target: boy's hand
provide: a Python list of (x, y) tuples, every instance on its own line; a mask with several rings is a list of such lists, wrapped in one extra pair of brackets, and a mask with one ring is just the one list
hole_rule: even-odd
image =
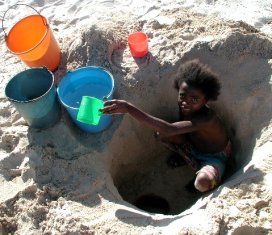
[(105, 114), (111, 114), (124, 113), (128, 113), (129, 103), (123, 100), (110, 100), (105, 102), (104, 103), (104, 108), (103, 108), (99, 110)]

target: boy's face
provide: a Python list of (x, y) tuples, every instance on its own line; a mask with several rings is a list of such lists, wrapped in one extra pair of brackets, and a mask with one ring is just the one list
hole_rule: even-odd
[(183, 82), (179, 88), (178, 103), (181, 109), (181, 112), (185, 114), (189, 114), (193, 113), (197, 111), (204, 106), (207, 102), (207, 101), (203, 92), (199, 89), (189, 86), (188, 85), (186, 82)]

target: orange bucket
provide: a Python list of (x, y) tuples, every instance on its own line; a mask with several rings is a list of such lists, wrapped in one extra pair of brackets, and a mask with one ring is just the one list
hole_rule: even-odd
[(10, 8), (6, 11), (2, 20), (2, 28), (5, 35), (6, 44), (10, 51), (21, 59), (24, 63), (30, 67), (41, 67), (46, 66), (50, 71), (55, 71), (58, 67), (60, 63), (61, 54), (59, 46), (47, 22), (46, 18), (29, 5), (23, 4), (17, 4), (13, 6), (22, 5), (28, 6), (38, 13), (37, 15), (31, 15), (26, 17), (22, 19), (13, 26), (7, 35), (3, 28), (3, 24), (4, 18), (6, 13)]
[(130, 34), (128, 37), (128, 43), (132, 56), (138, 58), (136, 57), (141, 57), (145, 56), (148, 52), (148, 39), (146, 34), (142, 32), (137, 32)]

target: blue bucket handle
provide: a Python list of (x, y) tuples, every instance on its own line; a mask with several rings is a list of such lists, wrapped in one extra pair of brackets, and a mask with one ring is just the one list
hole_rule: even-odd
[(103, 101), (107, 101), (108, 100), (111, 95), (112, 97), (112, 95), (114, 91), (114, 80), (111, 73), (108, 72), (110, 71), (108, 71), (102, 67), (96, 67), (102, 69), (103, 70), (107, 73), (109, 73), (112, 79), (113, 83), (112, 89), (111, 89), (110, 93), (106, 96), (103, 97)]
[(106, 96), (103, 96), (103, 100), (102, 98), (103, 101), (107, 101), (112, 94), (113, 92), (113, 88), (110, 93)]

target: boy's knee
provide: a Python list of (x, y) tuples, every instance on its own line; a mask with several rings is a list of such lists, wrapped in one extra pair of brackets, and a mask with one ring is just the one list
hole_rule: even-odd
[(195, 188), (199, 191), (201, 192), (205, 192), (214, 188), (215, 186), (215, 179), (211, 178), (208, 174), (201, 172), (197, 175), (195, 182), (194, 183)]

